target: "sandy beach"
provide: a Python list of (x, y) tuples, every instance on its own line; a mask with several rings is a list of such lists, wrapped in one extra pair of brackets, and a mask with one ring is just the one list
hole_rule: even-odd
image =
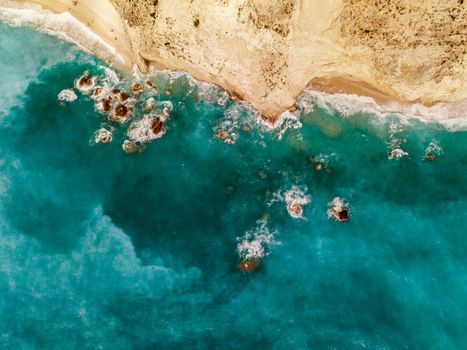
[(127, 71), (131, 70), (134, 55), (131, 44), (127, 36), (123, 22), (114, 8), (108, 0), (101, 0), (97, 1), (87, 0), (74, 1), (70, 0), (46, 0), (20, 1), (0, 0), (0, 19), (15, 25), (24, 25), (62, 37), (95, 54), (109, 63), (113, 64), (118, 69)]
[[(50, 0), (10, 1), (0, 0), (1, 8), (34, 4), (58, 14), (68, 12), (91, 31), (99, 35), (106, 44), (122, 57), (122, 62), (117, 62), (104, 52), (89, 46), (84, 38), (74, 34), (73, 40), (122, 69), (130, 70), (136, 63), (143, 72), (151, 66), (186, 71), (197, 79), (219, 85), (235, 96), (252, 104), (265, 118), (274, 119), (282, 112), (294, 106), (296, 99), (306, 87), (330, 93), (344, 93), (371, 97), (379, 104), (420, 104), (431, 106), (440, 103), (458, 102), (467, 98), (467, 88), (464, 82), (467, 78), (466, 55), (464, 41), (467, 35), (461, 24), (467, 20), (467, 8), (456, 1), (448, 1), (441, 4), (435, 0), (407, 2), (394, 0), (386, 4), (369, 4), (362, 0), (334, 0), (325, 2), (317, 0), (256, 0), (252, 1), (236, 0), (225, 1), (200, 0), (189, 2), (180, 0), (140, 1), (134, 4), (124, 0)], [(447, 113), (446, 118), (462, 117), (455, 113)]]

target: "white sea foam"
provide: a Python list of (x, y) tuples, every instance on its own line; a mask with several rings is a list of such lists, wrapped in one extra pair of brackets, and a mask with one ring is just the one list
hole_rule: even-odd
[(390, 151), (388, 155), (388, 159), (392, 160), (393, 159), (399, 159), (403, 157), (408, 156), (408, 153), (403, 150), (400, 148), (395, 148)]
[[(467, 99), (461, 101), (449, 103), (439, 103), (430, 107), (417, 103), (406, 103), (395, 101), (384, 104), (378, 104), (373, 98), (351, 94), (344, 94), (340, 93), (332, 94), (309, 89), (305, 89), (302, 94), (297, 100), (297, 112), (286, 111), (273, 121), (265, 120), (251, 104), (245, 101), (238, 101), (228, 109), (225, 115), (226, 119), (230, 119), (232, 126), (238, 128), (239, 115), (247, 115), (250, 119), (254, 119), (257, 125), (266, 130), (278, 130), (278, 138), (281, 139), (287, 130), (301, 128), (300, 115), (311, 113), (317, 107), (324, 109), (331, 113), (336, 112), (345, 117), (349, 117), (357, 114), (366, 113), (383, 117), (394, 115), (401, 117), (401, 123), (408, 119), (415, 118), (424, 122), (439, 122), (449, 130), (453, 131), (467, 129)], [(199, 96), (212, 102), (213, 96), (217, 96), (219, 105), (224, 105), (228, 100), (228, 93), (213, 84), (198, 81), (186, 72), (165, 70), (163, 71), (152, 71), (152, 75), (162, 75), (170, 81), (174, 81), (182, 77), (186, 78), (191, 86), (197, 86)], [(220, 93), (216, 95), (215, 90)]]
[(226, 143), (230, 144), (234, 144), (238, 139), (240, 135), (239, 131), (242, 126), (247, 120), (245, 115), (245, 111), (242, 105), (238, 105), (234, 104), (227, 109), (224, 113), (224, 117), (220, 121), (218, 125), (213, 129), (216, 137), (222, 140)]
[[(286, 111), (273, 121), (265, 120), (251, 104), (245, 101), (238, 101), (228, 108), (225, 113), (225, 117), (219, 126), (217, 132), (224, 127), (232, 132), (237, 132), (243, 122), (249, 122), (253, 121), (263, 130), (278, 131), (278, 138), (281, 139), (287, 130), (301, 128), (300, 115), (311, 113), (317, 107), (324, 109), (331, 113), (336, 112), (345, 117), (349, 117), (357, 114), (366, 113), (383, 117), (394, 115), (401, 117), (400, 124), (408, 123), (405, 119), (415, 118), (425, 122), (439, 122), (451, 131), (467, 129), (467, 99), (458, 102), (448, 103), (440, 103), (430, 107), (414, 103), (401, 103), (396, 101), (382, 105), (378, 104), (373, 98), (348, 94), (332, 94), (309, 89), (305, 89), (302, 94), (297, 100), (297, 112)], [(214, 84), (199, 81), (186, 72), (182, 71), (156, 70), (152, 69), (146, 76), (135, 67), (134, 74), (135, 79), (142, 80), (152, 76), (160, 76), (172, 83), (181, 78), (186, 79), (188, 83), (196, 92), (198, 97), (211, 103), (217, 103), (224, 107), (229, 99), (228, 93)], [(238, 137), (238, 133), (231, 138), (234, 143)]]
[(329, 218), (333, 218), (332, 217), (336, 218), (336, 213), (338, 213), (344, 210), (348, 210), (348, 202), (343, 199), (339, 197), (335, 197), (332, 201), (328, 203), (328, 208), (327, 213)]
[(267, 219), (258, 220), (256, 226), (252, 229), (248, 231), (241, 237), (237, 237), (238, 244), (237, 245), (237, 250), (239, 257), (243, 260), (261, 259), (262, 258), (269, 254), (271, 246), (279, 244), (279, 242), (275, 240), (274, 235), (275, 237), (276, 232), (269, 229), (267, 225), (268, 223)]
[(378, 104), (373, 98), (351, 94), (336, 93), (334, 94), (317, 91), (309, 89), (305, 89), (302, 94), (297, 100), (298, 109), (304, 113), (310, 113), (316, 107), (324, 109), (331, 113), (335, 111), (346, 118), (356, 114), (367, 113), (380, 116), (397, 115), (409, 118), (414, 118), (426, 122), (439, 122), (449, 130), (453, 131), (467, 129), (467, 99), (455, 102), (447, 103), (439, 103), (429, 107), (418, 103), (406, 103), (395, 101), (384, 104)]
[(209, 103), (215, 103), (221, 106), (227, 107), (225, 111), (224, 116), (213, 129), (214, 135), (218, 138), (229, 144), (233, 144), (240, 138), (241, 130), (249, 131), (252, 126), (255, 125), (264, 131), (277, 131), (280, 140), (288, 129), (294, 129), (302, 127), (298, 114), (289, 112), (284, 112), (273, 122), (263, 119), (257, 110), (249, 103), (245, 101), (237, 101), (229, 106), (226, 106), (231, 97), (226, 91), (214, 84), (200, 81), (191, 76), (189, 73), (182, 71), (158, 70), (151, 68), (147, 74), (142, 74), (136, 65), (133, 71), (133, 78), (137, 81), (151, 80), (152, 77), (161, 78), (170, 85), (176, 83), (178, 79), (185, 79), (189, 87), (185, 94), (192, 94), (197, 98)]
[(128, 154), (134, 153), (136, 152), (140, 152), (144, 151), (145, 147), (145, 145), (143, 144), (137, 143), (133, 141), (126, 139), (128, 140), (124, 140), (121, 147), (124, 152)]
[(296, 113), (291, 113), (293, 112), (286, 111), (280, 115), (277, 121), (273, 127), (278, 129), (278, 138), (280, 141), (287, 130), (292, 129), (298, 129), (302, 127), (302, 123), (300, 122), (299, 117)]
[(432, 156), (438, 156), (443, 154), (444, 153), (443, 150), (436, 139), (435, 139), (431, 141), (425, 150), (425, 157)]
[(147, 99), (144, 104), (144, 109), (147, 110), (152, 110), (154, 108), (155, 104), (155, 99), (152, 97), (151, 97)]
[(311, 202), (311, 197), (306, 194), (306, 188), (302, 189), (294, 185), (291, 189), (285, 192), (284, 198), (286, 205), (287, 210), (290, 216), (296, 219), (303, 218), (303, 207)]
[(310, 159), (314, 164), (320, 164), (324, 166), (325, 168), (329, 166), (333, 163), (338, 161), (340, 156), (336, 153), (326, 154), (320, 153)]
[[(91, 97), (95, 102), (95, 109), (100, 112), (109, 120), (118, 122), (122, 124), (141, 112), (142, 116), (133, 121), (126, 131), (128, 139), (122, 145), (122, 149), (127, 153), (131, 153), (144, 150), (144, 143), (154, 140), (161, 137), (165, 134), (165, 124), (174, 108), (172, 101), (158, 101), (150, 95), (154, 89), (147, 85), (140, 93), (131, 95), (131, 92), (126, 93), (131, 87), (134, 81), (131, 77), (127, 77), (122, 80), (116, 72), (106, 67), (100, 66), (103, 73), (90, 77), (87, 71), (75, 80), (75, 86), (81, 94), (88, 95), (92, 92)], [(94, 139), (96, 143), (107, 143), (112, 141), (112, 132), (102, 128), (94, 134)], [(147, 114), (143, 114), (146, 106), (146, 113), (149, 105), (151, 112)]]
[(129, 139), (135, 142), (139, 142), (143, 143), (157, 139), (161, 137), (165, 134), (165, 127), (163, 126), (160, 131), (155, 132), (153, 126), (155, 122), (159, 121), (163, 125), (167, 119), (167, 114), (161, 113), (150, 113), (152, 114), (147, 114), (138, 120), (134, 121), (129, 127), (127, 131), (127, 135)]
[(0, 20), (5, 22), (13, 26), (27, 26), (54, 36), (72, 43), (76, 45), (85, 51), (94, 53), (106, 60), (110, 60), (121, 64), (125, 63), (123, 57), (117, 53), (115, 48), (108, 44), (99, 36), (69, 13), (67, 12), (57, 14), (42, 9), (38, 6), (21, 4), (15, 2), (0, 0)]
[(311, 202), (311, 196), (307, 194), (307, 188), (304, 186), (300, 187), (296, 186), (293, 186), (285, 192), (280, 190), (272, 194), (272, 198), (267, 202), (267, 205), (270, 206), (277, 202), (281, 203), (285, 203), (286, 208), (288, 213), (291, 217), (296, 219), (303, 218), (303, 207)]
[[(198, 80), (185, 71), (157, 70), (153, 68), (150, 69), (147, 75), (142, 74), (136, 66), (134, 72), (134, 77), (139, 80), (146, 79), (153, 77), (161, 77), (171, 85), (179, 79), (185, 79), (190, 89), (186, 92), (187, 94), (194, 93), (194, 97), (209, 103), (216, 104), (220, 106), (226, 106), (231, 98), (228, 92), (215, 84)], [(244, 103), (241, 100), (239, 104)]]
[(109, 68), (101, 65), (98, 67), (104, 70), (104, 82), (106, 82), (110, 85), (115, 86), (120, 83), (120, 78), (118, 74), (112, 69)]
[(225, 106), (230, 99), (229, 94), (224, 90), (218, 87), (217, 85), (201, 81), (194, 79), (191, 75), (187, 74), (187, 78), (190, 85), (195, 88), (197, 98), (206, 102), (216, 104), (221, 106)]
[(407, 140), (396, 137), (396, 134), (391, 134), (390, 140), (388, 143), (388, 159), (391, 160), (393, 159), (398, 160), (409, 155), (407, 152), (402, 149), (402, 144), (406, 142), (406, 141)]
[(105, 74), (98, 76), (98, 82), (99, 86), (95, 86), (100, 88), (101, 92), (91, 97), (98, 101), (103, 99), (108, 96), (111, 92), (121, 81), (119, 75), (113, 70), (105, 66), (100, 65), (99, 68), (103, 70)]
[(314, 111), (316, 102), (315, 101), (316, 99), (313, 94), (309, 93), (305, 93), (308, 91), (306, 91), (299, 96), (296, 101), (296, 105), (300, 114), (304, 114), (305, 115), (310, 113)]
[(95, 143), (105, 143), (103, 144), (110, 143), (112, 140), (112, 132), (106, 129), (107, 128), (102, 128), (98, 130), (97, 130), (94, 137)]
[(70, 89), (64, 89), (58, 94), (57, 98), (61, 101), (71, 102), (75, 101), (78, 97), (74, 91)]
[(155, 106), (156, 108), (160, 108), (162, 109), (162, 113), (166, 116), (166, 119), (171, 112), (172, 112), (174, 107), (172, 102), (167, 100), (163, 101), (158, 101)]
[[(391, 115), (397, 115), (404, 118), (414, 118), (426, 122), (439, 122), (451, 131), (467, 129), (467, 99), (461, 101), (449, 103), (439, 103), (430, 107), (417, 103), (406, 103), (395, 101), (384, 104), (378, 104), (373, 98), (351, 94), (336, 93), (332, 94), (309, 89), (305, 89), (297, 99), (297, 112), (286, 111), (273, 121), (263, 119), (256, 109), (246, 101), (238, 101), (230, 108), (226, 116), (232, 116), (235, 111), (241, 110), (255, 120), (257, 124), (270, 130), (279, 130), (278, 136), (280, 139), (287, 130), (302, 127), (299, 115), (311, 113), (317, 107), (324, 109), (331, 113), (336, 112), (345, 117), (363, 113), (367, 113), (384, 117)], [(197, 87), (199, 96), (211, 101), (214, 91), (220, 91), (218, 103), (223, 106), (228, 100), (228, 94), (213, 84), (198, 81), (186, 72), (178, 71), (157, 71), (153, 70), (151, 75), (161, 75), (172, 82), (184, 76), (188, 80), (189, 84)]]

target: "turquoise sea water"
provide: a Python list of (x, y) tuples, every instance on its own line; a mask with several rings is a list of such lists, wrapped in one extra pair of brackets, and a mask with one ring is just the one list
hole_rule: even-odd
[[(442, 125), (397, 117), (360, 114), (345, 118), (334, 111), (317, 108), (301, 115), (302, 128), (291, 128), (282, 133), (259, 125), (251, 111), (224, 98), (222, 90), (192, 84), (186, 76), (159, 75), (153, 78), (160, 92), (154, 99), (173, 102), (165, 136), (148, 144), (143, 153), (125, 154), (121, 148), (129, 124), (108, 123), (95, 109), (92, 98), (80, 95), (74, 103), (61, 103), (56, 96), (86, 70), (103, 76), (102, 63), (68, 44), (28, 29), (0, 26), (0, 224), (0, 348), (13, 349), (467, 349), (467, 237), (467, 131), (448, 132)], [(258, 269), (250, 273), (240, 272), (238, 246), (245, 239), (260, 241), (266, 253)], [(294, 219), (288, 214), (284, 197), (291, 188), (299, 190), (312, 201), (303, 206), (303, 219)], [(352, 218), (340, 223), (327, 216), (328, 203), (337, 196), (347, 200)], [(100, 127), (113, 128), (113, 142), (96, 145), (93, 135)], [(232, 145), (213, 137), (220, 128), (231, 128), (239, 138)], [(399, 159), (388, 159), (388, 151), (397, 144), (409, 154)], [(424, 156), (429, 146), (438, 145), (436, 161), (427, 161)], [(308, 157), (321, 157), (326, 169), (317, 172)]]

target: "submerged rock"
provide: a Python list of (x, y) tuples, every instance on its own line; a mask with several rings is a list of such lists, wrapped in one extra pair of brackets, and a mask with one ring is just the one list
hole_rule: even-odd
[(104, 98), (96, 104), (96, 108), (100, 111), (106, 114), (110, 113), (112, 106), (112, 100), (109, 98)]
[(165, 130), (166, 114), (147, 114), (140, 119), (133, 122), (128, 129), (127, 134), (129, 139), (133, 141), (142, 143), (154, 140), (161, 137), (165, 134)]
[(153, 109), (155, 104), (155, 99), (151, 97), (152, 98), (147, 99), (144, 104), (143, 107), (145, 110), (149, 111)]
[(98, 101), (102, 99), (104, 92), (104, 91), (103, 87), (99, 86), (97, 86), (93, 89), (92, 93), (92, 97), (94, 100), (98, 100)]
[(287, 206), (287, 210), (290, 215), (294, 218), (301, 218), (303, 215), (303, 209), (299, 202), (294, 200)]
[(130, 113), (131, 111), (126, 105), (122, 104), (119, 104), (115, 107), (113, 117), (114, 120), (122, 123), (127, 121), (130, 117)]
[(96, 84), (97, 77), (95, 76), (89, 76), (89, 74), (87, 71), (75, 81), (75, 88), (77, 89), (81, 92), (85, 94), (88, 93), (92, 90), (93, 90)]
[(128, 140), (125, 140), (122, 145), (122, 148), (125, 153), (133, 153), (137, 151), (138, 149), (135, 143)]
[(395, 159), (400, 159), (405, 156), (408, 156), (408, 153), (399, 148), (392, 149), (394, 150), (389, 151), (388, 155), (388, 159), (390, 160)]
[(308, 159), (309, 162), (314, 165), (314, 167), (315, 171), (322, 172), (320, 171), (326, 170), (327, 173), (331, 173), (330, 164), (329, 164), (333, 159), (337, 158), (337, 155), (333, 153), (334, 154), (327, 155), (323, 154), (319, 154), (315, 156), (309, 156)]
[(214, 136), (219, 139), (224, 140), (229, 136), (227, 132), (228, 131), (226, 131), (222, 129), (223, 130), (219, 130), (216, 134), (215, 132)]
[(95, 142), (97, 143), (101, 143), (106, 144), (111, 142), (112, 140), (112, 132), (104, 128), (100, 128), (96, 133), (95, 138)]
[(155, 117), (151, 124), (150, 128), (152, 131), (154, 135), (158, 135), (162, 133), (164, 128), (164, 124), (161, 118), (159, 117)]
[(329, 203), (328, 208), (328, 216), (334, 218), (338, 221), (346, 221), (349, 219), (350, 213), (348, 208), (348, 204), (342, 199), (340, 197), (336, 197)]
[(137, 96), (143, 91), (143, 86), (139, 83), (137, 83), (133, 85), (132, 90), (133, 94)]
[(255, 270), (259, 267), (260, 263), (260, 260), (258, 259), (249, 259), (240, 262), (239, 265), (240, 270), (244, 271), (245, 272), (251, 272)]
[(287, 211), (292, 218), (296, 219), (303, 218), (303, 206), (309, 204), (311, 201), (311, 197), (305, 193), (305, 191), (295, 186), (288, 190), (285, 194), (284, 199), (286, 203)]
[(146, 84), (154, 93), (158, 93), (158, 89), (157, 88), (151, 80), (147, 80), (146, 83)]
[(434, 161), (437, 157), (442, 155), (443, 154), (443, 150), (439, 144), (437, 140), (432, 140), (428, 146), (425, 150), (425, 160), (430, 161)]

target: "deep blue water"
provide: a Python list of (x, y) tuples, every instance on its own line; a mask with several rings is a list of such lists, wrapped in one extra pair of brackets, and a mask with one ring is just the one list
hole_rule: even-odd
[[(317, 107), (299, 117), (303, 127), (285, 131), (280, 139), (279, 131), (260, 126), (250, 110), (227, 99), (219, 89), (193, 85), (186, 76), (171, 79), (162, 73), (152, 78), (160, 92), (154, 95), (158, 105), (167, 100), (173, 104), (163, 137), (147, 144), (145, 151), (127, 155), (120, 149), (129, 125), (108, 122), (95, 108), (92, 98), (77, 93), (79, 98), (71, 103), (57, 101), (57, 95), (85, 71), (104, 76), (102, 62), (57, 39), (26, 29), (0, 26), (0, 217), (0, 347), (7, 349), (451, 349), (467, 349), (467, 237), (467, 131), (448, 131), (442, 125), (392, 116), (358, 114), (347, 118)], [(257, 270), (247, 273), (240, 271), (237, 246), (249, 231), (257, 239), (268, 233), (269, 243), (263, 245), (266, 254)], [(304, 208), (303, 219), (293, 219), (287, 212), (284, 193), (296, 187), (312, 199)], [(347, 200), (351, 216), (348, 222), (338, 222), (327, 215), (328, 203), (337, 196)], [(231, 122), (238, 138), (233, 145), (214, 138), (214, 133)], [(113, 141), (108, 144), (95, 144), (94, 132), (102, 127), (113, 130)], [(399, 159), (388, 159), (388, 151), (397, 140), (407, 155)], [(434, 162), (425, 160), (425, 150), (433, 142), (441, 147)], [(317, 172), (308, 157), (321, 155), (327, 159), (325, 169)], [(137, 108), (133, 121), (145, 114)], [(127, 77), (120, 85), (130, 84)]]

